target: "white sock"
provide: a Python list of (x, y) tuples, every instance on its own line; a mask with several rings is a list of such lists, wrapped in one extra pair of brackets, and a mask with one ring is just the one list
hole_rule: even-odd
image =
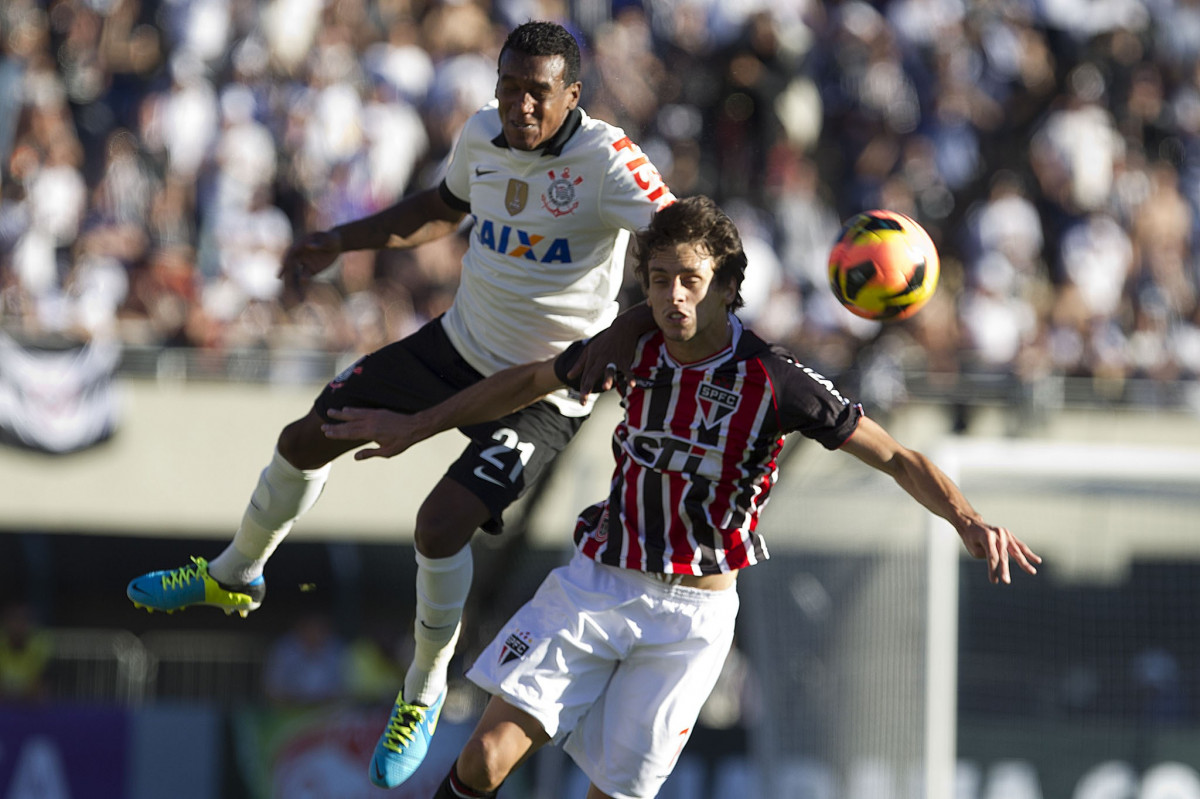
[(209, 563), (209, 573), (224, 584), (243, 585), (249, 583), (261, 576), (266, 562), (298, 518), (314, 505), (323, 489), (331, 467), (330, 463), (317, 470), (300, 470), (289, 463), (276, 449), (270, 462), (262, 472), (233, 540), (220, 555)]
[(417, 571), (416, 584), (417, 606), (414, 628), (415, 650), (414, 659), (406, 675), (403, 694), (407, 702), (428, 706), (433, 704), (446, 686), (448, 669), (459, 635), (462, 612), (470, 590), (473, 574), (473, 556), (469, 544), (449, 558), (428, 558), (416, 552)]

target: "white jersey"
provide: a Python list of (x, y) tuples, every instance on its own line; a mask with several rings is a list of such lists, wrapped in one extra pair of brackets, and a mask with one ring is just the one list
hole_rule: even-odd
[[(526, 152), (508, 147), (495, 101), (474, 114), (465, 125), (454, 148), (442, 186), (442, 195), (452, 207), (472, 213), (474, 223), (455, 300), (442, 321), (447, 335), (464, 359), (485, 376), (511, 366), (553, 357), (574, 341), (591, 336), (609, 326), (617, 312), (616, 296), (624, 278), (624, 257), (630, 232), (648, 225), (654, 212), (675, 199), (646, 155), (618, 128), (588, 116), (579, 108), (569, 114), (560, 131), (541, 149)], [(580, 416), (590, 411), (562, 390), (548, 397), (565, 415)]]

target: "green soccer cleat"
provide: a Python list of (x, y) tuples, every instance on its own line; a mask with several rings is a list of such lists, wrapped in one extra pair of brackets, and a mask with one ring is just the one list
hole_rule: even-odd
[(169, 614), (192, 606), (205, 605), (220, 608), (228, 615), (236, 612), (243, 618), (261, 605), (266, 593), (265, 580), (261, 576), (248, 585), (236, 586), (223, 585), (209, 575), (207, 560), (192, 556), (192, 565), (170, 570), (152, 572), (136, 578), (128, 584), (127, 595), (136, 607), (152, 612), (161, 611)]
[(446, 695), (444, 690), (432, 706), (428, 707), (404, 702), (402, 692), (398, 695), (386, 729), (378, 742), (369, 766), (369, 777), (375, 785), (385, 788), (393, 788), (399, 786), (415, 772), (426, 756)]

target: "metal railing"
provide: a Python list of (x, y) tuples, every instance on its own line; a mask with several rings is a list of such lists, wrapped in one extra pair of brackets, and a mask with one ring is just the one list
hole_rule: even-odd
[(139, 637), (128, 631), (117, 629), (57, 629), (52, 632), (53, 651), (48, 671), (51, 698), (59, 700), (106, 703), (135, 708), (150, 700), (174, 699), (212, 702), (225, 707), (261, 695), (261, 682), (267, 644), (257, 635), (196, 631), (162, 631), (146, 633)]

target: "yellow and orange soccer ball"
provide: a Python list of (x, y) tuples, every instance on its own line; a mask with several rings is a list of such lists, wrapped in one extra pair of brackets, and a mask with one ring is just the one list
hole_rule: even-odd
[(887, 210), (871, 210), (856, 215), (845, 222), (829, 257), (829, 281), (835, 297), (856, 316), (879, 321), (894, 321), (911, 317), (931, 299), (938, 284), (940, 264), (936, 247), (927, 232), (916, 222), (903, 214)]

